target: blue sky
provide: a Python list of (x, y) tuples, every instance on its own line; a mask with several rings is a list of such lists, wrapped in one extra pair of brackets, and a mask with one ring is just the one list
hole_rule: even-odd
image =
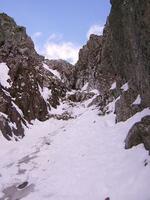
[[(35, 43), (37, 49), (41, 54), (46, 54), (45, 50), (46, 46), (52, 47), (52, 49), (49, 53), (53, 55), (53, 50), (56, 51), (56, 55), (60, 49), (57, 48), (64, 46), (60, 50), (61, 51), (67, 47), (65, 44), (71, 47), (65, 50), (67, 55), (68, 51), (71, 55), (71, 49), (73, 48), (76, 50), (86, 43), (88, 31), (92, 32), (96, 30), (96, 34), (101, 28), (105, 23), (105, 22), (110, 10), (110, 5), (109, 0), (42, 0), (0, 0), (0, 12), (5, 12), (9, 15), (13, 17), (18, 24), (26, 27), (28, 33), (33, 39)], [(68, 60), (72, 62), (70, 57)], [(51, 46), (48, 44), (54, 44)], [(58, 46), (54, 46), (55, 44)]]

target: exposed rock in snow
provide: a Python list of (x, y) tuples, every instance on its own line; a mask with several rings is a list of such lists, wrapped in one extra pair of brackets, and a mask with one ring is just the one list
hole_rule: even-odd
[[(150, 151), (150, 115), (149, 116), (145, 116), (140, 122), (138, 122), (135, 124), (133, 126), (130, 130), (127, 137), (125, 141), (125, 148), (128, 149), (139, 144), (143, 143), (146, 149)], [(150, 110), (149, 113), (150, 114)]]
[(71, 64), (66, 61), (62, 60), (51, 60), (45, 59), (44, 62), (48, 67), (49, 71), (50, 69), (52, 73), (55, 73), (58, 78), (64, 83), (66, 87), (70, 89), (74, 88), (75, 81), (75, 77), (74, 75), (75, 71), (75, 67)]
[(68, 96), (67, 98), (73, 102), (80, 102), (80, 103), (93, 97), (95, 94), (94, 92), (82, 92), (78, 91), (73, 94), (69, 95)]

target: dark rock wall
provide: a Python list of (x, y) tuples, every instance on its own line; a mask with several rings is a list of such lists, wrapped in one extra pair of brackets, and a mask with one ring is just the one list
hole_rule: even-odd
[(58, 60), (50, 60), (46, 59), (45, 58), (44, 63), (48, 65), (50, 69), (57, 70), (59, 72), (61, 79), (61, 80), (65, 85), (68, 89), (75, 89), (75, 85), (74, 87), (75, 81), (75, 74), (74, 76), (75, 70), (75, 66), (71, 64), (66, 61), (60, 59)]
[[(116, 104), (116, 112), (118, 121), (123, 121), (127, 119), (140, 109), (150, 106), (150, 44), (150, 22), (149, 24), (150, 16), (150, 2), (147, 0), (144, 1), (140, 0), (135, 0), (131, 1), (127, 0), (126, 1), (121, 0), (117, 1), (112, 1), (112, 7), (110, 15), (108, 21), (109, 32), (111, 33), (108, 41), (112, 50), (111, 55), (112, 60), (111, 62), (112, 66), (111, 66), (119, 78), (117, 82), (118, 88), (124, 82), (128, 82), (129, 86), (129, 91), (125, 92), (120, 99)], [(139, 93), (141, 97), (141, 104), (139, 109), (136, 109), (130, 105), (136, 98)], [(122, 110), (129, 110), (125, 113), (122, 113)], [(107, 47), (106, 49), (103, 51), (107, 51)]]
[(97, 71), (98, 63), (100, 63), (101, 56), (100, 55), (101, 50), (102, 46), (102, 37), (100, 36), (95, 35), (91, 35), (89, 40), (86, 45), (84, 45), (82, 49), (79, 52), (79, 59), (75, 66), (75, 84), (74, 84), (76, 89), (81, 89), (86, 83), (90, 83), (89, 84), (88, 88), (97, 88), (99, 84), (96, 78), (97, 74)]
[(128, 135), (125, 141), (125, 148), (128, 149), (139, 144), (143, 143), (146, 149), (150, 151), (150, 115), (148, 116), (143, 117), (141, 121), (136, 123), (129, 131)]
[[(24, 132), (23, 125), (26, 126), (26, 122), (21, 115), (17, 110), (15, 106), (14, 108), (13, 101), (9, 95), (7, 95), (7, 91), (5, 91), (5, 89), (0, 86), (0, 113), (1, 111), (0, 118), (0, 128), (2, 132), (6, 139), (10, 140), (10, 139), (13, 135), (13, 134), (17, 136), (24, 136)], [(9, 116), (9, 118), (6, 117)]]

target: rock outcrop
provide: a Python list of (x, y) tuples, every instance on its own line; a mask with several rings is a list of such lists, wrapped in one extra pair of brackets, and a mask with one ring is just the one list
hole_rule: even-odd
[(74, 83), (75, 85), (75, 77), (74, 72), (75, 74), (75, 66), (74, 66), (66, 61), (60, 59), (58, 60), (50, 60), (46, 59), (45, 58), (44, 63), (48, 65), (50, 69), (55, 70), (58, 72), (62, 82), (63, 82), (68, 89), (73, 89), (75, 88)]
[[(150, 32), (150, 22), (149, 24), (150, 16), (150, 2), (147, 0), (143, 2), (138, 0), (130, 1), (126, 0), (126, 1), (121, 0), (117, 1), (113, 0), (112, 2), (112, 7), (110, 15), (108, 20), (109, 38), (107, 45), (112, 49), (110, 56), (112, 58), (111, 62), (112, 68), (115, 72), (119, 80), (117, 80), (117, 84), (118, 88), (127, 81), (130, 89), (122, 93), (120, 99), (116, 103), (116, 109), (117, 121), (124, 121), (130, 117), (138, 111), (150, 106), (150, 58), (149, 60), (150, 52), (150, 45), (149, 47), (150, 40), (149, 36)], [(135, 108), (134, 104), (131, 104), (134, 102), (138, 95), (140, 95), (141, 100), (139, 108)]]
[[(49, 111), (52, 106), (56, 108), (59, 103), (59, 99), (65, 96), (66, 90), (67, 90), (64, 84), (47, 69), (43, 66), (44, 57), (38, 55), (34, 48), (34, 44), (29, 36), (27, 36), (26, 31), (24, 27), (17, 26), (13, 19), (5, 14), (0, 14), (0, 63), (5, 64), (8, 68), (8, 72), (9, 78), (8, 82), (9, 86), (1, 85), (0, 88), (1, 99), (0, 104), (1, 119), (0, 128), (2, 132), (7, 138), (12, 135), (23, 136), (24, 134), (23, 124), (25, 125), (35, 119), (43, 121), (49, 118)], [(11, 127), (9, 122), (13, 123), (13, 127)], [(21, 111), (20, 113), (17, 111)]]
[(22, 114), (22, 113), (18, 111), (20, 109), (14, 103), (14, 102), (10, 96), (5, 89), (0, 86), (0, 129), (5, 137), (6, 139), (10, 140), (11, 137), (13, 137), (13, 133), (17, 136), (24, 136), (24, 131), (23, 126), (27, 125), (25, 120), (23, 119)]
[(86, 100), (90, 99), (96, 94), (92, 92), (78, 91), (73, 94), (69, 95), (68, 96), (67, 98), (73, 102), (82, 102)]
[(141, 121), (136, 123), (129, 131), (128, 135), (125, 141), (125, 148), (128, 149), (139, 144), (143, 143), (146, 149), (150, 151), (150, 114), (149, 116), (145, 116)]
[(98, 89), (98, 87), (100, 84), (99, 80), (97, 79), (98, 69), (98, 65), (101, 61), (101, 57), (102, 41), (102, 36), (98, 36), (93, 34), (90, 37), (90, 38), (86, 45), (84, 45), (82, 49), (79, 52), (79, 59), (75, 66), (75, 84), (74, 84), (76, 89), (81, 89), (84, 85), (88, 83), (88, 88), (86, 89)]

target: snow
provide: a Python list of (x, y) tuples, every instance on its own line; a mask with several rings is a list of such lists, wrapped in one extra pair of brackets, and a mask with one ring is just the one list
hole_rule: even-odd
[(61, 79), (60, 73), (56, 70), (51, 69), (49, 66), (44, 63), (43, 62), (43, 67), (49, 71), (55, 76), (59, 79)]
[(58, 115), (62, 114), (66, 111), (69, 112), (70, 111), (71, 112), (72, 111), (72, 107), (68, 105), (64, 104), (61, 102), (60, 105), (57, 106), (57, 109), (56, 109), (52, 107), (50, 108), (52, 109), (48, 112), (51, 114), (58, 114)]
[(116, 82), (114, 82), (111, 86), (110, 90), (112, 90), (116, 89)]
[(14, 122), (15, 123), (10, 122), (9, 124), (12, 130), (12, 128), (18, 129), (17, 128), (16, 123)]
[(88, 87), (89, 83), (86, 83), (81, 89), (81, 91), (86, 91)]
[(47, 101), (50, 97), (52, 95), (51, 90), (46, 87), (41, 88), (39, 85), (39, 90), (41, 94), (41, 95), (45, 101), (46, 103)]
[(127, 91), (129, 89), (128, 82), (124, 84), (121, 88), (123, 91)]
[(54, 74), (57, 78), (61, 79), (61, 77), (58, 71), (57, 70), (49, 69), (50, 72)]
[(96, 89), (92, 89), (94, 90), (89, 91), (96, 94), (97, 95), (99, 95), (100, 94), (98, 90)]
[(9, 88), (10, 86), (10, 85), (7, 81), (9, 78), (10, 80), (10, 76), (8, 75), (9, 69), (7, 65), (5, 64), (7, 63), (0, 63), (0, 82), (2, 86)]
[(70, 90), (72, 91), (67, 91), (66, 94), (68, 96), (76, 93), (77, 90)]
[[(56, 110), (59, 114), (68, 109), (75, 118), (67, 121), (57, 120), (52, 118), (47, 121), (43, 122), (35, 120), (34, 125), (25, 130), (26, 136), (18, 142), (9, 142), (0, 135), (0, 144), (1, 148), (0, 155), (0, 183), (0, 199), (4, 197), (9, 198), (4, 194), (3, 190), (12, 186), (17, 186), (25, 181), (29, 181), (29, 186), (22, 190), (22, 199), (25, 200), (77, 200), (103, 200), (108, 197), (112, 200), (146, 200), (150, 199), (150, 193), (149, 189), (150, 181), (150, 159), (148, 153), (144, 148), (143, 145), (139, 145), (129, 150), (124, 150), (124, 140), (129, 130), (134, 123), (138, 121), (144, 116), (150, 113), (150, 109), (145, 109), (132, 117), (125, 122), (115, 123), (115, 116), (113, 112), (104, 116), (98, 116), (99, 110), (94, 107), (87, 107), (87, 102), (77, 104), (72, 106), (67, 102), (63, 102)], [(16, 199), (21, 196), (20, 190), (16, 190), (15, 194), (12, 194), (11, 199)], [(113, 110), (114, 101), (108, 106)], [(146, 159), (149, 164), (147, 166), (143, 166)]]
[(0, 112), (0, 116), (2, 116), (6, 118), (7, 120), (8, 117), (9, 116), (4, 113)]
[(133, 101), (132, 105), (137, 105), (141, 104), (141, 99), (140, 95), (138, 95), (134, 102)]
[(17, 111), (20, 115), (22, 117), (23, 117), (23, 113), (21, 109), (12, 101), (13, 106), (15, 107)]

